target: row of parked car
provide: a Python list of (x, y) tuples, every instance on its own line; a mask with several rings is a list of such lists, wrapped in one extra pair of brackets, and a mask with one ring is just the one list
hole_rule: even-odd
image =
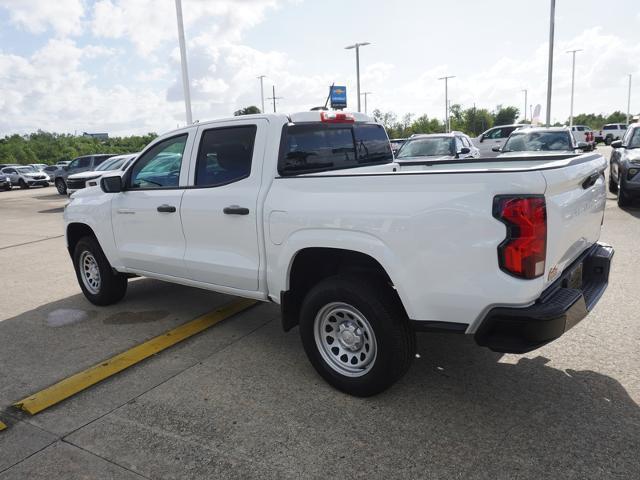
[(15, 186), (25, 189), (35, 186), (46, 187), (53, 183), (61, 195), (69, 195), (87, 186), (96, 186), (99, 178), (107, 171), (124, 170), (138, 154), (131, 154), (117, 155), (111, 154), (96, 154), (79, 157), (71, 161), (61, 161), (54, 165), (38, 164), (23, 165), (13, 164), (0, 164), (0, 189), (10, 190)]

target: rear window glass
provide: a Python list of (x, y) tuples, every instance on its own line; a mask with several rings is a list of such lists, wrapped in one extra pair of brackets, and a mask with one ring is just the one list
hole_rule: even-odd
[(621, 128), (617, 125), (605, 125), (603, 128), (603, 130), (616, 130)]
[(279, 173), (284, 175), (350, 168), (391, 162), (393, 158), (389, 141), (383, 127), (376, 124), (352, 125), (300, 124), (286, 127), (279, 164)]

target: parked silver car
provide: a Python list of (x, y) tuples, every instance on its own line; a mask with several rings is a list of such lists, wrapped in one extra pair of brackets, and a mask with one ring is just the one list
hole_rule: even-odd
[(529, 126), (525, 124), (513, 124), (509, 125), (505, 125), (495, 126), (487, 130), (477, 137), (472, 140), (474, 145), (480, 150), (480, 154), (483, 158), (497, 156), (493, 147), (500, 147), (505, 142), (512, 132), (520, 128)]
[(37, 170), (31, 166), (17, 166), (15, 167), (6, 167), (1, 170), (1, 172), (9, 177), (12, 185), (17, 185), (24, 189), (36, 185), (49, 186), (49, 176)]
[(395, 156), (397, 162), (403, 164), (414, 162), (420, 163), (426, 160), (431, 161), (460, 159), (467, 158), (478, 158), (480, 155), (479, 149), (472, 145), (470, 137), (461, 132), (450, 132), (452, 133), (430, 134), (416, 134), (409, 138), (402, 146)]
[(514, 156), (520, 155), (524, 152), (535, 152), (557, 154), (572, 154), (581, 151), (589, 150), (589, 145), (585, 142), (576, 142), (572, 132), (566, 127), (536, 127), (517, 130), (511, 134), (502, 147), (494, 147), (493, 151), (499, 153), (499, 157)]

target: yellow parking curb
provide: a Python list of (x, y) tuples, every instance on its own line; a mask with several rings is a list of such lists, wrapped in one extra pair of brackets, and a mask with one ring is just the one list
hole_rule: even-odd
[[(16, 402), (14, 406), (32, 415), (36, 414), (117, 373), (208, 328), (231, 316), (240, 312), (256, 304), (254, 300), (240, 299), (173, 329), (165, 333), (65, 379), (20, 401)], [(4, 429), (0, 424), (0, 430)]]
[(1, 420), (0, 423), (0, 431), (5, 430), (7, 427)]

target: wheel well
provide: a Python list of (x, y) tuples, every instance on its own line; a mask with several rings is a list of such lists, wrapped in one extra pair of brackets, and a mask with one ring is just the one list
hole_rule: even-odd
[(97, 238), (93, 230), (88, 225), (80, 223), (70, 223), (67, 228), (67, 238), (68, 248), (69, 254), (73, 257), (74, 252), (77, 244), (80, 239), (86, 236)]
[[(281, 292), (281, 305), (283, 330), (287, 331), (297, 325), (302, 302), (310, 289), (323, 279), (344, 272), (365, 273), (373, 280), (389, 285), (390, 289), (394, 285), (387, 273), (380, 263), (371, 256), (356, 251), (332, 248), (307, 248), (298, 252), (295, 257), (289, 273), (289, 290)], [(400, 301), (394, 289), (394, 296)]]

